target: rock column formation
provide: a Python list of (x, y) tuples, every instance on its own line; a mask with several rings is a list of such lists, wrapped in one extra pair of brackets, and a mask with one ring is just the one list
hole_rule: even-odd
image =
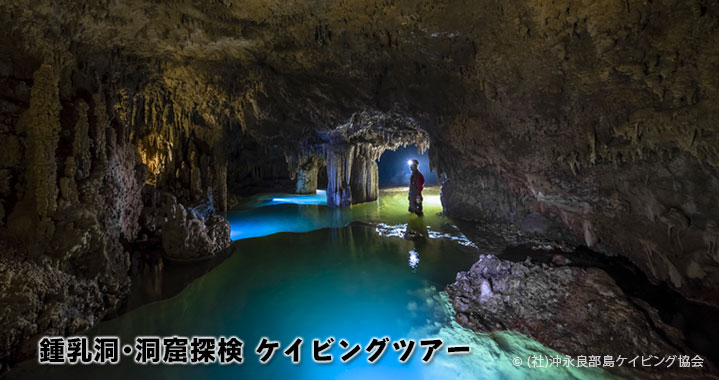
[(324, 147), (325, 159), (328, 177), (327, 204), (331, 207), (346, 207), (354, 204), (376, 200), (379, 194), (378, 185), (378, 167), (376, 161), (384, 150), (384, 147), (377, 148), (367, 143), (354, 145), (342, 143), (340, 144), (329, 144)]
[[(8, 214), (5, 223), (0, 223), (0, 278), (5, 279), (0, 285), (1, 324), (5, 334), (0, 345), (0, 358), (2, 362), (14, 361), (31, 354), (35, 347), (30, 337), (51, 334), (69, 334), (89, 327), (103, 316), (106, 310), (117, 306), (129, 290), (129, 257), (120, 243), (122, 236), (130, 239), (139, 232), (138, 217), (142, 208), (141, 193), (146, 177), (146, 168), (140, 161), (136, 146), (118, 132), (122, 128), (109, 122), (108, 114), (114, 111), (107, 103), (108, 95), (95, 85), (87, 85), (81, 96), (69, 97), (62, 92), (67, 90), (66, 69), (46, 62), (38, 66), (30, 80), (17, 67), (16, 76), (3, 79), (17, 89), (31, 89), (12, 93), (10, 99), (16, 101), (13, 107), (4, 102), (0, 127), (10, 143), (0, 173), (6, 176), (3, 180), (12, 191), (3, 191), (0, 203), (7, 206)], [(16, 144), (12, 141), (23, 141), (27, 144)]]
[(354, 114), (349, 121), (332, 130), (319, 133), (325, 138), (320, 138), (328, 175), (327, 204), (331, 207), (346, 207), (354, 204), (376, 200), (379, 194), (378, 183), (378, 168), (377, 161), (385, 150), (393, 150), (400, 146), (415, 144), (422, 153), (427, 149), (428, 141), (427, 134), (412, 120), (393, 114), (363, 112)]
[(286, 158), (289, 167), (290, 177), (295, 180), (295, 193), (300, 194), (315, 194), (318, 187), (318, 174), (320, 167), (323, 163), (323, 159), (320, 155), (313, 152), (303, 152), (299, 154), (299, 158), (295, 158), (294, 156)]
[(325, 146), (324, 152), (324, 156), (327, 168), (328, 181), (327, 196), (327, 205), (330, 207), (346, 207), (352, 205), (352, 196), (351, 179), (355, 147), (352, 145), (340, 144)]
[(355, 157), (352, 164), (350, 183), (350, 187), (352, 196), (352, 203), (359, 203), (377, 200), (379, 195), (378, 174), (378, 168), (377, 161), (384, 149), (375, 147), (370, 144), (366, 143), (357, 145), (355, 149)]

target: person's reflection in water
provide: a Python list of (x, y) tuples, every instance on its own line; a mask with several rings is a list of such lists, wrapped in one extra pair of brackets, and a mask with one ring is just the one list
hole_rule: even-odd
[(428, 231), (423, 218), (413, 217), (415, 216), (410, 216), (407, 225), (405, 233), (405, 239), (412, 240), (416, 242), (422, 242), (427, 239), (428, 235)]
[(419, 255), (423, 252), (427, 244), (428, 234), (427, 226), (424, 223), (424, 218), (419, 217), (410, 214), (406, 229), (403, 237), (408, 240), (412, 240), (415, 248), (409, 251), (409, 267), (415, 272), (420, 261)]

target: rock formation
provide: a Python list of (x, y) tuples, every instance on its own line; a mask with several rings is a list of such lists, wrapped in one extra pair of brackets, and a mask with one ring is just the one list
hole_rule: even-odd
[(174, 195), (164, 192), (159, 192), (151, 187), (146, 187), (144, 196), (145, 204), (140, 221), (140, 225), (149, 239), (158, 238), (161, 242), (164, 257), (171, 260), (182, 261), (190, 261), (210, 258), (230, 245), (230, 227), (228, 222), (223, 216), (216, 214), (211, 196), (208, 201), (195, 207), (189, 208), (179, 203)]
[[(302, 161), (296, 169), (295, 179), (296, 183), (295, 189), (295, 193), (300, 194), (315, 194), (318, 188), (318, 172), (321, 165), (324, 166), (324, 162), (321, 157), (314, 155), (306, 155), (302, 157)], [(291, 169), (289, 169), (291, 175), (295, 172)]]
[[(610, 276), (601, 269), (540, 264), (511, 262), (492, 256), (482, 255), (469, 271), (458, 273), (456, 282), (448, 286), (446, 291), (456, 312), (456, 320), (461, 325), (479, 332), (506, 330), (518, 331), (564, 354), (575, 357), (592, 355), (633, 358), (638, 354), (664, 356), (683, 354), (697, 355), (679, 342), (672, 344), (663, 337), (676, 332), (658, 330), (645, 316), (642, 310), (626, 297)], [(704, 370), (697, 369), (690, 374), (683, 368), (675, 368), (677, 378), (716, 378), (708, 368)], [(673, 369), (635, 368), (627, 367), (618, 371), (629, 374), (634, 370), (665, 376)]]
[(379, 190), (377, 161), (385, 150), (416, 144), (421, 154), (427, 149), (428, 137), (412, 118), (405, 118), (400, 115), (364, 112), (354, 114), (348, 122), (328, 131), (316, 132), (320, 135), (319, 144), (322, 148), (328, 175), (327, 204), (332, 207), (345, 207), (351, 204), (377, 200)]
[(31, 83), (15, 78), (6, 79), (17, 88), (30, 88), (30, 92), (17, 92), (16, 106), (5, 102), (4, 119), (15, 124), (3, 124), (3, 131), (12, 142), (6, 154), (8, 159), (3, 162), (7, 190), (3, 194), (3, 203), (9, 206), (0, 234), (4, 246), (0, 270), (2, 277), (0, 296), (2, 323), (7, 332), (0, 348), (0, 357), (3, 361), (13, 361), (31, 354), (36, 347), (27, 339), (47, 334), (68, 334), (89, 327), (103, 316), (105, 311), (118, 305), (129, 289), (128, 269), (130, 261), (119, 241), (121, 235), (130, 236), (137, 234), (139, 228), (137, 221), (142, 205), (140, 193), (146, 177), (146, 170), (139, 160), (136, 146), (126, 140), (119, 140), (107, 117), (108, 108), (102, 93), (71, 99), (62, 99), (60, 92), (60, 72), (53, 65), (43, 64), (36, 69)]
[[(0, 340), (0, 373), (10, 364), (33, 356), (38, 337), (45, 335), (68, 335), (89, 328), (109, 311), (119, 306), (130, 290), (130, 254), (123, 243), (137, 238), (140, 231), (139, 217), (143, 209), (142, 190), (148, 180), (159, 187), (177, 190), (178, 195), (189, 201), (206, 199), (208, 187), (224, 202), (226, 194), (226, 165), (219, 163), (223, 148), (212, 149), (194, 137), (186, 146), (171, 138), (170, 147), (175, 147), (174, 153), (148, 155), (147, 141), (162, 141), (162, 132), (172, 136), (176, 131), (156, 127), (152, 105), (139, 112), (137, 92), (128, 90), (148, 79), (118, 77), (135, 75), (129, 65), (121, 72), (110, 70), (118, 56), (109, 51), (92, 55), (85, 45), (79, 47), (59, 31), (52, 32), (56, 39), (50, 42), (39, 35), (24, 34), (22, 29), (32, 24), (19, 22), (13, 28), (15, 34), (2, 37), (0, 45), (4, 53), (0, 59), (0, 81), (3, 91), (0, 101), (0, 234), (0, 321), (4, 331)], [(206, 233), (216, 244), (209, 246), (189, 242), (184, 252), (187, 256), (192, 248), (215, 250), (227, 245), (229, 233), (228, 223), (216, 215), (211, 217)], [(152, 172), (148, 178), (148, 166), (176, 164), (188, 171), (172, 170), (173, 174)], [(3, 22), (13, 19), (18, 6), (29, 5), (3, 3), (0, 7)], [(176, 226), (177, 234), (182, 227), (197, 230), (193, 221)], [(179, 160), (162, 160), (176, 153)], [(191, 255), (207, 255), (215, 252), (201, 251)], [(202, 236), (202, 230), (191, 236)]]

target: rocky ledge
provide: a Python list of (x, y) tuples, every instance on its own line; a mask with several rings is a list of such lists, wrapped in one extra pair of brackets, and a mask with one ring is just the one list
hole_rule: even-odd
[(211, 199), (194, 207), (187, 207), (178, 202), (177, 198), (170, 193), (157, 191), (150, 186), (146, 186), (143, 196), (145, 204), (140, 220), (143, 234), (142, 241), (160, 241), (162, 249), (162, 256), (167, 259), (178, 261), (188, 261), (205, 259), (214, 257), (216, 253), (228, 247), (231, 243), (230, 234), (230, 225), (226, 218), (216, 213)]
[[(491, 255), (482, 255), (469, 271), (458, 273), (456, 282), (445, 288), (456, 314), (458, 324), (478, 332), (489, 332), (501, 330), (511, 330), (520, 332), (563, 354), (573, 356), (608, 355), (630, 357), (650, 354), (662, 357), (672, 355), (697, 355), (683, 345), (677, 337), (680, 333), (666, 326), (657, 327), (656, 322), (648, 320), (644, 313), (653, 309), (645, 304), (640, 307), (628, 298), (606, 272), (597, 268), (585, 268), (557, 265), (535, 264), (528, 261), (520, 263), (503, 260)], [(703, 370), (683, 368), (654, 370), (642, 370), (641, 377), (662, 378), (719, 378), (709, 363)], [(626, 375), (630, 371), (627, 367), (616, 371)]]

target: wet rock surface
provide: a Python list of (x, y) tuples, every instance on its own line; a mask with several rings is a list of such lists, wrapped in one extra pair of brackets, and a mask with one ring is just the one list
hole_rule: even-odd
[(134, 236), (139, 230), (138, 219), (142, 206), (141, 192), (146, 176), (146, 170), (139, 159), (136, 146), (126, 140), (118, 141), (116, 131), (110, 127), (107, 115), (109, 111), (102, 92), (63, 103), (61, 111), (59, 72), (51, 65), (43, 65), (34, 74), (27, 108), (5, 109), (5, 120), (17, 120), (16, 129), (5, 129), (24, 144), (19, 149), (8, 152), (13, 158), (1, 164), (7, 169), (10, 191), (4, 193), (2, 202), (9, 206), (0, 229), (0, 270), (2, 281), (0, 321), (4, 331), (0, 351), (0, 364), (4, 366), (32, 356), (39, 336), (51, 334), (71, 334), (89, 327), (118, 305), (129, 291), (129, 256), (120, 243), (120, 236)]
[[(599, 268), (567, 266), (564, 259), (559, 265), (536, 264), (529, 261), (515, 262), (498, 258), (492, 255), (482, 255), (469, 271), (458, 273), (456, 282), (447, 286), (446, 290), (456, 314), (456, 319), (459, 324), (478, 332), (488, 332), (502, 330), (512, 330), (520, 332), (564, 354), (572, 356), (609, 355), (633, 358), (638, 355), (697, 355), (678, 340), (665, 338), (667, 334), (682, 335), (667, 325), (663, 331), (644, 313), (654, 310), (644, 302), (641, 308), (628, 298), (607, 273)], [(661, 369), (639, 368), (635, 374), (642, 372), (642, 377), (672, 378), (717, 378), (717, 371), (708, 361), (705, 370), (691, 369)], [(629, 374), (636, 369), (616, 369), (621, 373)]]
[[(2, 57), (3, 76), (0, 80), (11, 89), (0, 97), (0, 128), (3, 159), (0, 166), (0, 269), (2, 288), (0, 295), (0, 324), (3, 328), (0, 349), (0, 373), (18, 361), (33, 357), (38, 337), (45, 335), (69, 335), (88, 328), (121, 305), (130, 290), (131, 248), (141, 230), (140, 217), (143, 211), (142, 190), (149, 177), (141, 142), (131, 137), (131, 125), (116, 89), (96, 75), (89, 75), (81, 68), (82, 64), (40, 63), (23, 51), (15, 55)], [(189, 217), (177, 224), (175, 230), (193, 231), (182, 252), (185, 256), (206, 255), (229, 243), (229, 227), (226, 221), (215, 216), (199, 229)], [(189, 155), (196, 158), (196, 171), (189, 165), (186, 174), (196, 180), (189, 182), (188, 189), (201, 189), (208, 184), (205, 174), (211, 165), (191, 149)], [(222, 169), (213, 167), (213, 180), (225, 181)], [(209, 186), (195, 195), (196, 199), (212, 193), (213, 187)], [(192, 192), (176, 191), (181, 198), (192, 199)], [(221, 200), (225, 185), (218, 187)], [(185, 172), (179, 170), (175, 173), (181, 179)], [(191, 253), (192, 248), (206, 250)], [(7, 40), (0, 42), (7, 49)]]
[(191, 261), (212, 258), (216, 253), (230, 246), (230, 225), (226, 218), (216, 213), (211, 199), (194, 207), (187, 207), (178, 202), (177, 198), (169, 193), (157, 190), (151, 186), (146, 186), (143, 195), (145, 203), (140, 221), (141, 230), (147, 240), (155, 240), (160, 242), (163, 257), (171, 260), (182, 261)]
[(193, 260), (209, 258), (230, 245), (230, 224), (223, 216), (213, 214), (205, 218), (179, 204), (171, 205), (168, 211), (168, 220), (162, 228), (162, 244), (166, 258), (174, 260)]

